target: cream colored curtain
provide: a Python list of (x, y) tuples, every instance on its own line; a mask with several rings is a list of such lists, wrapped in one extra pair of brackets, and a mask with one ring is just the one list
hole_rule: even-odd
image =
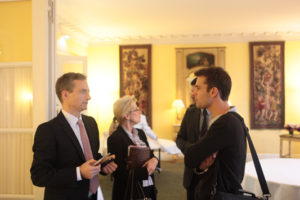
[(1, 112), (0, 119), (0, 128), (32, 128), (32, 72), (31, 67), (7, 67), (9, 68), (2, 67), (0, 70), (0, 96), (1, 94), (0, 107)]
[(32, 67), (12, 67), (14, 66), (5, 67), (5, 63), (0, 65), (0, 120), (0, 197), (6, 194), (21, 195), (28, 195), (33, 194), (33, 188), (30, 177), (30, 167), (32, 160), (32, 149), (31, 151), (33, 141), (32, 134), (33, 136), (32, 128), (33, 124), (32, 107)]

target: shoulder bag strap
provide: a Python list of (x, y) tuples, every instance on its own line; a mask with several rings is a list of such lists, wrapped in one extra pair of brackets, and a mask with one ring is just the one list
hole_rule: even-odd
[[(258, 178), (263, 194), (263, 195), (267, 200), (270, 196), (271, 198), (271, 195), (268, 188), (265, 178), (264, 174), (261, 167), (257, 154), (250, 136), (248, 128), (244, 125), (245, 132), (249, 146), (251, 153), (254, 164)], [(231, 113), (237, 118), (239, 119), (238, 114), (234, 112), (229, 112)]]
[(131, 200), (133, 199), (133, 195), (134, 179), (134, 170), (129, 170), (129, 173), (126, 187), (124, 195), (124, 200), (126, 200), (128, 197), (129, 194), (129, 199)]
[(265, 178), (264, 174), (261, 167), (257, 154), (250, 136), (249, 133), (249, 131), (247, 127), (245, 127), (246, 136), (248, 141), (249, 146), (251, 153), (254, 164), (258, 178), (263, 194), (263, 196), (267, 198), (271, 197), (271, 195), (268, 188)]

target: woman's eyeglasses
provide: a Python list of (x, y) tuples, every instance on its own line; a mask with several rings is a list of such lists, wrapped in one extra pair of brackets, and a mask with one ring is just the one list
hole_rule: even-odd
[(140, 109), (138, 108), (135, 109), (130, 111), (130, 113), (140, 111)]

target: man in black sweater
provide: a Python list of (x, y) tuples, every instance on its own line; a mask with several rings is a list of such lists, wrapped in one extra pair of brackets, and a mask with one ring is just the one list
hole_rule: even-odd
[(231, 78), (221, 67), (209, 67), (199, 70), (194, 74), (198, 77), (196, 82), (194, 94), (197, 108), (204, 108), (208, 109), (211, 115), (207, 133), (195, 144), (190, 146), (185, 153), (185, 163), (188, 167), (197, 169), (198, 173), (203, 175), (195, 189), (195, 199), (204, 199), (206, 200), (213, 196), (215, 190), (234, 193), (241, 188), (241, 184), (244, 174), (246, 155), (246, 146), (245, 125), (243, 120), (228, 103), (228, 99), (231, 88)]

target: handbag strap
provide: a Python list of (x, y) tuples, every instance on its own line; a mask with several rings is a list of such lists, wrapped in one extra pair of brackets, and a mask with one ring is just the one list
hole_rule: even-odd
[(269, 191), (268, 186), (266, 182), (266, 180), (261, 166), (255, 149), (253, 143), (249, 134), (249, 131), (247, 127), (245, 126), (246, 137), (247, 137), (248, 142), (252, 157), (256, 171), (258, 178), (263, 194), (263, 196), (267, 198), (267, 199), (272, 196), (271, 195)]
[(140, 182), (137, 182), (138, 188), (139, 188), (141, 192), (140, 195), (141, 193), (143, 197), (142, 198), (142, 199), (147, 200), (148, 199), (145, 194), (141, 185)]
[(126, 200), (128, 197), (129, 194), (129, 198), (130, 200), (133, 199), (133, 180), (134, 172), (133, 170), (129, 170), (129, 173), (126, 187), (124, 196), (124, 200)]

